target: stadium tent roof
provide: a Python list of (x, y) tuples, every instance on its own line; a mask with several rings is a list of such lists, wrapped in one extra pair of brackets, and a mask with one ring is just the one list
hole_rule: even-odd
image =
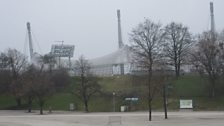
[(109, 54), (101, 57), (89, 60), (89, 61), (93, 67), (94, 66), (107, 65), (120, 64), (131, 63), (132, 61), (132, 56), (133, 54), (130, 49), (126, 44), (125, 46), (112, 53)]

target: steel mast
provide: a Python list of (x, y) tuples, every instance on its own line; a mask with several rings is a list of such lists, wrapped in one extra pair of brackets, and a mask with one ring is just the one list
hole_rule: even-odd
[(120, 14), (120, 10), (117, 10), (118, 24), (118, 41), (119, 49), (123, 47), (124, 45), (122, 39), (121, 25)]
[(210, 8), (211, 22), (211, 29), (212, 39), (215, 40), (215, 25), (214, 12), (213, 2), (210, 2)]
[(29, 42), (29, 46), (30, 56), (30, 60), (31, 62), (34, 56), (33, 47), (32, 38), (31, 31), (31, 27), (29, 22), (27, 22), (27, 27)]

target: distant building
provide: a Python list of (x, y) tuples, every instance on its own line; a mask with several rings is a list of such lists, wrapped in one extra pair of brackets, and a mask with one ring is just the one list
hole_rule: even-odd
[(91, 73), (95, 75), (102, 76), (108, 76), (119, 75), (130, 74), (133, 66), (132, 61), (133, 61), (132, 57), (133, 53), (131, 52), (129, 47), (127, 46), (123, 46), (123, 47), (112, 53), (104, 56), (102, 57), (97, 58), (89, 60), (91, 67)]
[(105, 76), (122, 75), (131, 73), (132, 61), (132, 55), (133, 53), (131, 52), (129, 47), (123, 43), (122, 38), (121, 23), (120, 14), (120, 10), (117, 10), (118, 26), (118, 50), (102, 57), (97, 58), (89, 60), (89, 61), (91, 65), (91, 72), (95, 75), (101, 76)]

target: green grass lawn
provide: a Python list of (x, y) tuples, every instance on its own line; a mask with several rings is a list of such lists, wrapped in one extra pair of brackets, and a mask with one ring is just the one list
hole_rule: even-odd
[(53, 95), (55, 96), (50, 97), (48, 101), (47, 101), (45, 105), (45, 109), (47, 109), (51, 106), (52, 109), (57, 110), (69, 110), (69, 104), (72, 103), (76, 105), (76, 103), (80, 102), (76, 97), (69, 93), (61, 93), (57, 94)]
[(12, 96), (4, 95), (0, 95), (0, 109), (7, 109), (12, 106), (15, 106), (16, 104), (16, 102)]
[[(89, 103), (89, 110), (92, 112), (104, 112), (113, 111), (113, 97), (112, 92), (116, 92), (115, 99), (116, 107), (116, 111), (120, 111), (120, 106), (124, 105), (128, 105), (132, 111), (142, 111), (147, 110), (147, 98), (143, 95), (139, 96), (135, 95), (140, 99), (136, 102), (125, 101), (124, 98), (130, 96), (130, 94), (143, 94), (148, 89), (143, 85), (133, 84), (131, 78), (127, 76), (116, 76), (114, 77), (108, 77), (100, 78), (99, 82), (102, 87), (102, 93), (92, 97)], [(195, 110), (224, 110), (224, 96), (220, 96), (215, 98), (208, 98), (208, 81), (198, 76), (188, 75), (181, 77), (177, 80), (171, 82), (172, 88), (168, 90), (169, 94), (168, 101), (168, 110), (179, 110), (179, 99), (193, 99), (193, 103), (195, 107), (194, 111)], [(84, 106), (82, 102), (74, 95), (70, 93), (74, 89), (69, 89), (69, 88), (62, 92), (63, 93), (58, 93), (48, 98), (44, 108), (47, 110), (50, 105), (53, 110), (69, 110), (69, 104), (72, 103), (74, 104), (77, 111), (84, 111)], [(17, 104), (12, 96), (4, 95), (0, 95), (0, 109), (8, 109), (13, 108)], [(157, 95), (159, 96), (155, 97), (152, 103), (153, 110), (163, 110), (163, 101), (161, 95)], [(34, 110), (39, 108), (36, 100), (33, 105)], [(25, 104), (24, 100), (22, 104)]]
[(182, 98), (185, 97), (199, 97), (208, 96), (209, 93), (208, 88), (209, 84), (207, 79), (202, 78), (198, 76), (195, 76), (189, 75), (187, 76), (183, 76), (179, 78), (179, 79), (172, 82), (173, 88), (173, 93), (177, 96)]

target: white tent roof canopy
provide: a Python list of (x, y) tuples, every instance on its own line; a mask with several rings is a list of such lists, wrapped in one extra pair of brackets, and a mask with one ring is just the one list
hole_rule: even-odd
[(106, 65), (121, 64), (130, 63), (132, 60), (132, 54), (133, 54), (130, 49), (126, 44), (125, 46), (124, 46), (116, 51), (110, 54), (97, 58), (89, 60), (89, 61), (93, 67), (94, 66)]

